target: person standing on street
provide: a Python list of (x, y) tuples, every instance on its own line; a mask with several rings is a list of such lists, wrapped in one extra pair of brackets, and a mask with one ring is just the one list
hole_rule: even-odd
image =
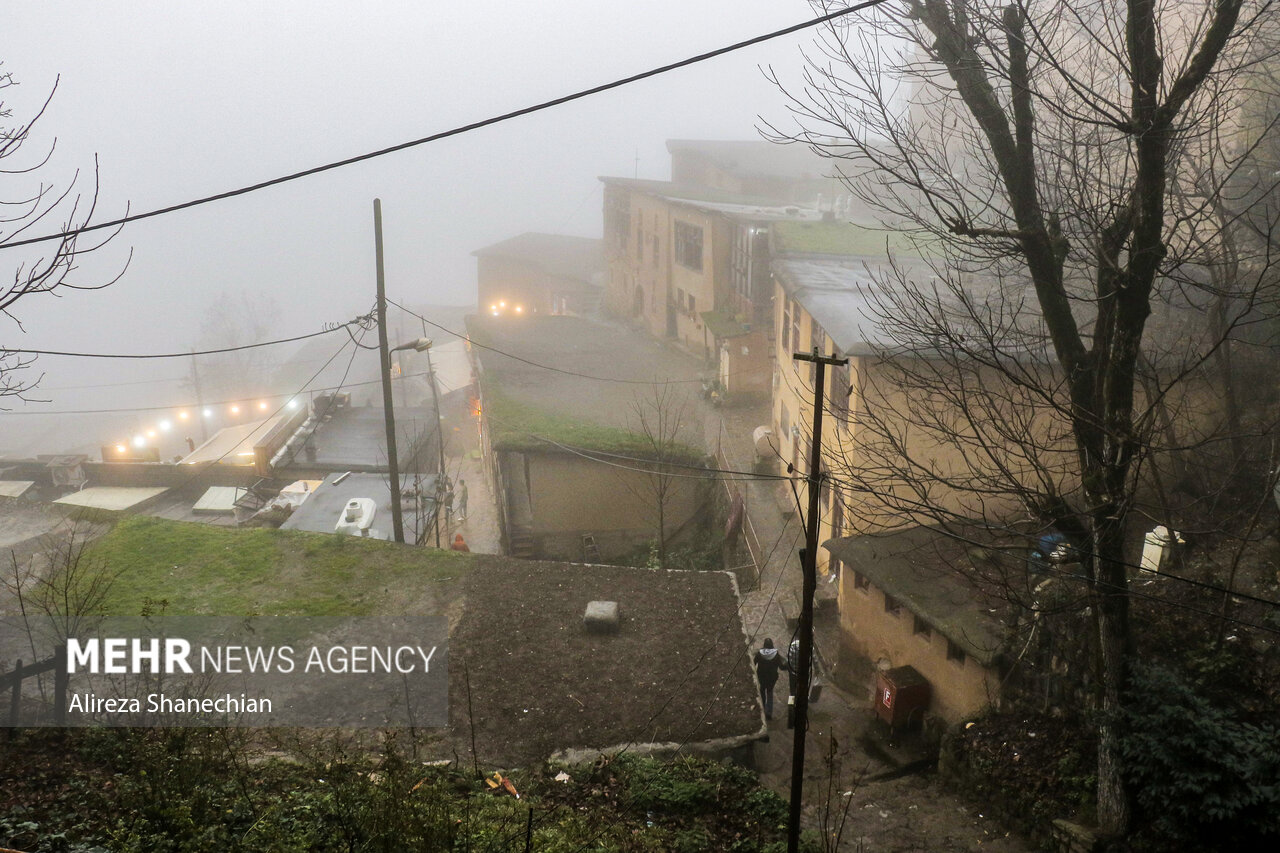
[(456, 496), (456, 508), (455, 513), (456, 517), (459, 521), (463, 521), (467, 518), (468, 490), (465, 479), (459, 478)]
[(773, 706), (774, 690), (783, 661), (773, 643), (772, 638), (766, 638), (760, 650), (756, 652), (754, 659), (757, 677), (760, 685), (761, 699), (764, 708), (766, 719), (773, 719)]

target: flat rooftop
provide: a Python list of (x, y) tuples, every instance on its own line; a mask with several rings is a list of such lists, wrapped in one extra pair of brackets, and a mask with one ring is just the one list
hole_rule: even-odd
[(167, 492), (168, 487), (123, 487), (91, 486), (52, 501), (56, 504), (114, 511), (120, 511), (137, 508)]
[[(315, 464), (324, 466), (385, 469), (387, 465), (386, 434), (380, 395), (376, 405), (339, 408), (333, 411), (330, 418), (317, 427), (312, 440), (316, 447)], [(436, 432), (434, 409), (430, 407), (408, 407), (396, 405), (394, 411), (396, 425), (398, 458), (403, 472), (412, 454), (412, 448), (434, 438)], [(307, 463), (311, 460), (300, 452), (295, 462)], [(432, 461), (430, 470), (423, 473), (433, 473), (436, 462)], [(425, 454), (428, 459), (435, 460), (431, 454)]]
[[(348, 501), (357, 498), (369, 498), (375, 501), (377, 507), (369, 539), (393, 540), (391, 497), (386, 475), (369, 473), (328, 474), (323, 481), (283, 524), (280, 528), (321, 533), (334, 533), (336, 525)], [(402, 520), (406, 542), (416, 542), (420, 516), (424, 531), (429, 527), (434, 504), (433, 500), (424, 498), (420, 513), (413, 499), (402, 497)], [(435, 476), (424, 477), (422, 489), (427, 494), (434, 494)], [(407, 486), (412, 487), (413, 480), (411, 476), (405, 479)]]
[[(460, 754), (471, 751), (468, 690), (474, 713), (474, 741), (479, 758), (505, 766), (532, 766), (564, 750), (602, 750), (627, 744), (688, 743), (691, 750), (712, 741), (737, 745), (756, 739), (764, 724), (732, 575), (724, 572), (674, 571), (530, 561), (478, 555), (464, 581), (465, 611), (451, 634), (450, 660), (468, 663), (450, 665), (450, 726)], [(582, 620), (588, 602), (617, 601), (621, 626), (616, 634), (587, 633)]]
[[(577, 317), (540, 315), (528, 317), (468, 317), (478, 359), (483, 369), (481, 381), (496, 441), (510, 447), (507, 437), (539, 432), (538, 417), (523, 417), (527, 414), (542, 415), (560, 421), (637, 432), (640, 408), (649, 414), (655, 393), (666, 393), (666, 416), (682, 413), (678, 441), (693, 448), (704, 448), (703, 421), (699, 406), (703, 368), (698, 359), (665, 346), (651, 337), (616, 324)], [(572, 430), (558, 432), (571, 445), (589, 446), (590, 429), (575, 438)], [(489, 404), (506, 402), (521, 412), (519, 417), (510, 417), (511, 406)], [(523, 442), (535, 447), (536, 438)]]

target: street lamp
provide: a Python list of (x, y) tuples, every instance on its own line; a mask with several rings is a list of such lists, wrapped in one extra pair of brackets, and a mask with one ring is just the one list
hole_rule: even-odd
[(432, 340), (425, 337), (421, 337), (411, 342), (400, 345), (391, 349), (392, 352), (411, 350), (418, 352), (426, 352), (432, 347)]
[(381, 372), (382, 378), (384, 413), (388, 446), (388, 460), (394, 541), (403, 543), (403, 524), (399, 474), (390, 368), (390, 353), (411, 350), (418, 352), (429, 352), (432, 345), (431, 339), (424, 337), (391, 348), (387, 347), (384, 323), (379, 328), (382, 368)]

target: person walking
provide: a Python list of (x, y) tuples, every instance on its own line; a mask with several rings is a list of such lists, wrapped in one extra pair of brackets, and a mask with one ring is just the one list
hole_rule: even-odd
[(468, 490), (465, 479), (459, 478), (456, 496), (456, 505), (455, 516), (459, 521), (463, 521), (467, 518)]
[(754, 660), (755, 668), (760, 687), (761, 700), (764, 708), (766, 719), (773, 719), (773, 706), (774, 690), (783, 661), (771, 638), (766, 638), (760, 650), (755, 653)]

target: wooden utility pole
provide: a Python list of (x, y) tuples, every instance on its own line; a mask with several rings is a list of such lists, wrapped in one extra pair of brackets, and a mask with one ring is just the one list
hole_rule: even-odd
[(387, 448), (394, 542), (404, 543), (401, 500), (391, 379), (391, 363), (386, 322), (386, 305), (381, 205), (380, 199), (374, 199), (374, 217), (377, 301), (376, 305), (382, 389)]
[(813, 602), (816, 588), (816, 561), (821, 478), (821, 433), (824, 398), (825, 367), (846, 365), (849, 359), (823, 356), (815, 346), (811, 353), (794, 353), (794, 360), (815, 363), (813, 421), (808, 478), (809, 487), (805, 547), (800, 553), (803, 573), (802, 606), (798, 630), (799, 636), (797, 686), (794, 711), (794, 734), (788, 832), (788, 853), (798, 853), (802, 804), (803, 776), (809, 695), (812, 671)]

